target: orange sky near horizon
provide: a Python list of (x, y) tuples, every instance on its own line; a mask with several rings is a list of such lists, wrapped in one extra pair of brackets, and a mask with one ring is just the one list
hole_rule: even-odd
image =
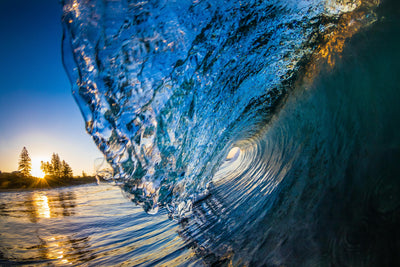
[(32, 162), (32, 176), (40, 177), (41, 172), (40, 167), (40, 161), (50, 161), (53, 153), (57, 153), (60, 157), (61, 160), (64, 160), (72, 167), (74, 175), (81, 175), (83, 171), (89, 174), (94, 174), (94, 161), (98, 158), (103, 158), (102, 154), (97, 148), (89, 136), (83, 129), (80, 133), (78, 128), (69, 140), (61, 140), (56, 137), (46, 133), (22, 134), (7, 142), (10, 143), (6, 146), (4, 140), (0, 140), (0, 171), (5, 172), (12, 172), (18, 170), (18, 163), (21, 151), (24, 146), (26, 147)]

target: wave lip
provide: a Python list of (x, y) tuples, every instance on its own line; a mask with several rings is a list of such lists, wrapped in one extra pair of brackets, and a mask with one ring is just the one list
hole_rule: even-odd
[(86, 120), (87, 129), (109, 160), (128, 195), (148, 212), (155, 213), (160, 205), (169, 209), (169, 216), (179, 218), (181, 236), (208, 265), (291, 266), (397, 266), (400, 261), (397, 255), (400, 217), (398, 163), (400, 159), (399, 120), (399, 29), (398, 4), (388, 0), (378, 7), (379, 1), (272, 1), (239, 3), (214, 1), (180, 2), (81, 1), (64, 1), (64, 63), (74, 84), (74, 94)]
[[(185, 201), (193, 202), (199, 195), (203, 195), (214, 175), (232, 147), (249, 142), (265, 127), (289, 91), (300, 70), (313, 56), (327, 37), (337, 29), (335, 22), (342, 16), (361, 10), (371, 11), (368, 4), (377, 1), (336, 1), (332, 0), (298, 1), (250, 1), (242, 2), (196, 1), (150, 1), (142, 2), (130, 1), (64, 0), (63, 19), (64, 34), (63, 43), (63, 61), (73, 86), (73, 93), (86, 121), (86, 128), (117, 174), (115, 178), (124, 182), (124, 188), (136, 203), (142, 203), (147, 211), (155, 210), (160, 205)], [(372, 12), (367, 12), (363, 17), (373, 16)]]

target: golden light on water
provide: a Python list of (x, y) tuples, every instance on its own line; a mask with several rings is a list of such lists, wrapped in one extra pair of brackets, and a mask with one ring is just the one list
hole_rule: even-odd
[(46, 243), (48, 246), (48, 253), (47, 257), (50, 259), (57, 259), (61, 261), (61, 264), (71, 264), (68, 259), (65, 258), (65, 252), (64, 250), (65, 244), (61, 241), (67, 238), (63, 236), (59, 236), (55, 237), (53, 236), (49, 238), (48, 239)]
[(240, 148), (238, 147), (233, 147), (229, 152), (226, 158), (226, 160), (230, 160), (235, 157), (239, 155), (240, 151)]
[[(336, 27), (332, 27), (332, 29), (327, 29), (331, 32), (325, 32), (323, 36), (323, 41), (318, 46), (309, 65), (306, 70), (303, 81), (305, 85), (311, 84), (322, 68), (321, 67), (325, 62), (329, 68), (333, 68), (336, 64), (336, 60), (341, 58), (341, 54), (343, 51), (347, 41), (361, 29), (375, 22), (377, 18), (373, 10), (370, 10), (367, 14), (363, 8), (358, 8), (353, 11), (341, 15), (336, 23)], [(369, 4), (365, 1), (367, 5), (375, 5), (379, 4), (379, 1), (373, 1)], [(357, 7), (360, 4), (356, 4)]]
[(37, 214), (38, 218), (50, 218), (51, 216), (51, 211), (50, 209), (48, 197), (44, 194), (40, 193), (35, 193), (33, 197), (34, 205), (36, 206)]

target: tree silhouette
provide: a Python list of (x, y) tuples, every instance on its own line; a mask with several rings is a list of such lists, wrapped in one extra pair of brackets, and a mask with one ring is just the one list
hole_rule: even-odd
[(63, 160), (61, 164), (61, 168), (62, 176), (66, 178), (72, 178), (73, 174), (72, 168)]
[(47, 175), (51, 176), (55, 178), (72, 178), (73, 176), (73, 172), (71, 167), (63, 159), (62, 163), (59, 156), (56, 152), (52, 154), (51, 162), (41, 162), (41, 170)]
[(54, 175), (56, 177), (61, 177), (62, 175), (62, 168), (60, 159), (58, 154), (54, 153), (52, 155), (51, 161), (52, 171), (52, 175)]
[(52, 175), (53, 171), (52, 170), (52, 166), (49, 162), (45, 162), (41, 161), (41, 170), (47, 175)]
[(30, 171), (31, 173), (31, 160), (30, 158), (27, 150), (24, 146), (20, 155), (19, 164), (18, 170), (20, 171), (22, 175), (27, 177), (31, 176)]

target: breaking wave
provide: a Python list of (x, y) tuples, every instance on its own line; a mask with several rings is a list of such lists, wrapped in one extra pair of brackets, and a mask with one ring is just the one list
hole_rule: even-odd
[(73, 94), (86, 121), (86, 129), (105, 156), (116, 174), (113, 179), (121, 184), (128, 196), (150, 213), (156, 213), (159, 207), (167, 208), (171, 217), (178, 218), (182, 227), (180, 234), (208, 263), (259, 266), (360, 266), (381, 264), (392, 267), (398, 262), (400, 232), (396, 225), (400, 220), (400, 183), (399, 178), (400, 140), (398, 132), (400, 126), (399, 55), (399, 6), (393, 2), (325, 0), (279, 1), (126, 1), (65, 0), (63, 19), (64, 32), (63, 47), (64, 64), (73, 86)]

